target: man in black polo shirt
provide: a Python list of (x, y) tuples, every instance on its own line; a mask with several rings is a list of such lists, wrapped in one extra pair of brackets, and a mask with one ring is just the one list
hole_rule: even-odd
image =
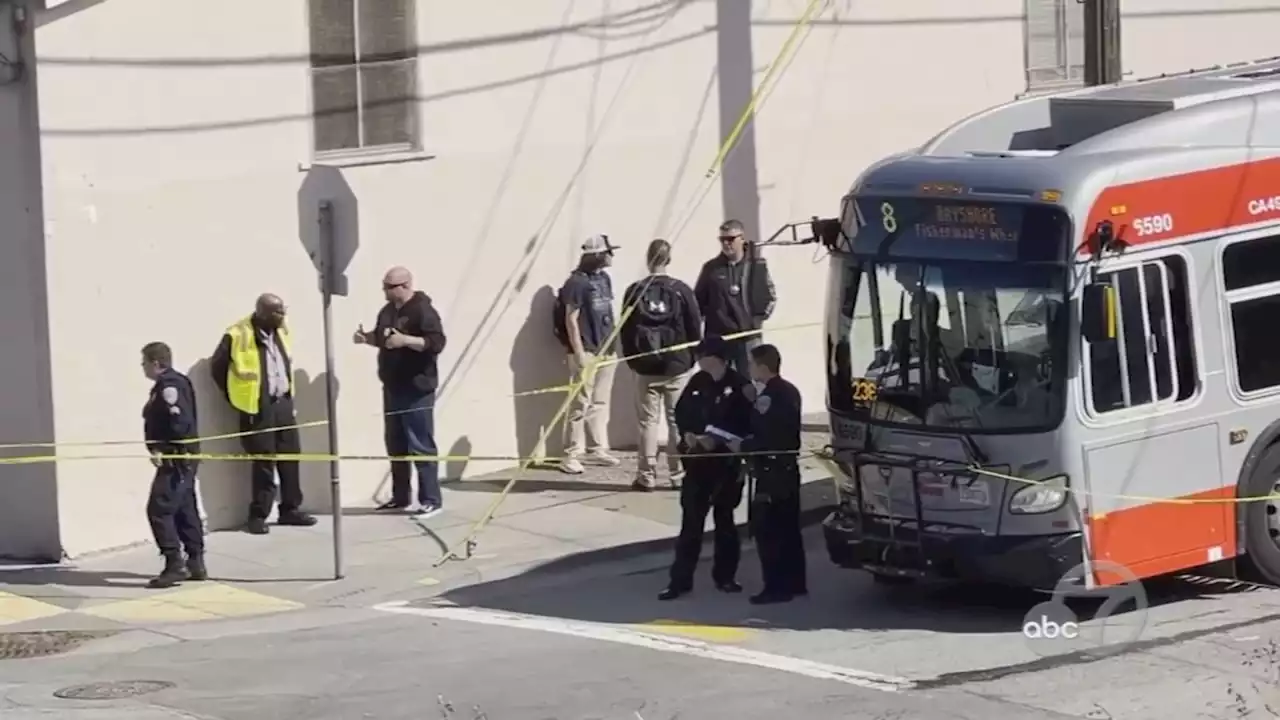
[[(743, 224), (737, 220), (729, 219), (718, 228), (721, 253), (703, 265), (694, 289), (704, 320), (704, 335), (724, 337), (747, 331), (760, 330), (764, 322), (772, 315), (776, 302), (776, 292), (765, 261), (747, 241)], [(732, 339), (728, 357), (731, 365), (738, 372), (745, 374), (748, 368), (748, 354), (751, 348), (761, 343), (761, 336), (757, 333), (743, 338)]]
[[(434, 427), (434, 406), (438, 384), (438, 357), (447, 344), (441, 319), (430, 297), (414, 289), (412, 274), (404, 267), (394, 267), (384, 275), (383, 290), (387, 303), (379, 313), (374, 331), (367, 333), (361, 325), (352, 338), (355, 344), (378, 347), (378, 373), (383, 385), (384, 427), (387, 454), (395, 458), (411, 455), (438, 456)], [(438, 474), (438, 462), (433, 459), (412, 463), (418, 475), (418, 515), (425, 518), (440, 512), (443, 503)], [(411, 472), (409, 463), (392, 461), (392, 499), (378, 509), (402, 511), (411, 506)]]
[(612, 281), (606, 270), (611, 264), (613, 253), (617, 248), (606, 235), (599, 234), (589, 237), (583, 244), (580, 262), (560, 291), (554, 313), (554, 331), (567, 353), (572, 381), (583, 384), (574, 399), (566, 420), (565, 458), (561, 464), (562, 472), (580, 475), (584, 470), (582, 460), (609, 467), (620, 465), (619, 460), (610, 454), (607, 433), (608, 409), (615, 367), (613, 363), (598, 365), (603, 361), (611, 361), (615, 355), (613, 292)]

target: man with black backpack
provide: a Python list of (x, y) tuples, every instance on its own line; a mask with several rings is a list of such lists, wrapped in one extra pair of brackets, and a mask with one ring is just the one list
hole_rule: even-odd
[(695, 362), (692, 344), (700, 341), (702, 319), (693, 291), (685, 282), (666, 274), (671, 257), (671, 244), (664, 240), (656, 239), (650, 243), (645, 257), (650, 275), (628, 286), (624, 294), (624, 308), (632, 308), (624, 323), (621, 333), (622, 350), (629, 366), (636, 375), (636, 407), (640, 437), (638, 458), (639, 466), (633, 488), (640, 491), (651, 491), (656, 485), (659, 417), (664, 415), (668, 429), (667, 459), (672, 487), (676, 487), (683, 473), (677, 450), (680, 437), (675, 425), (675, 408)]

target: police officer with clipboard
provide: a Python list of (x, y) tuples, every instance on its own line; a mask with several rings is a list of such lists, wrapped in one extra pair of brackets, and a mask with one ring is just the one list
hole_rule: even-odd
[(779, 376), (781, 361), (780, 353), (775, 346), (766, 344), (751, 349), (749, 367), (757, 392), (751, 417), (751, 430), (748, 437), (728, 442), (731, 451), (745, 453), (755, 481), (754, 493), (750, 499), (756, 545), (761, 564), (764, 588), (749, 599), (752, 604), (768, 604), (785, 602), (808, 594), (804, 551), (800, 525), (800, 474), (798, 456), (801, 447), (802, 413), (800, 392), (794, 385)]

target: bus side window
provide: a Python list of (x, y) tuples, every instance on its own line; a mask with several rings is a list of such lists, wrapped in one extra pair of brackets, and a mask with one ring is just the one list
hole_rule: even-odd
[(1188, 288), (1187, 265), (1182, 256), (1170, 256), (1162, 259), (1167, 271), (1168, 291), (1168, 306), (1173, 337), (1173, 354), (1177, 391), (1175, 401), (1181, 402), (1190, 398), (1197, 392), (1199, 383), (1193, 330), (1190, 293)]
[(1179, 256), (1169, 256), (1143, 265), (1099, 274), (1099, 282), (1109, 282), (1116, 288), (1119, 301), (1117, 340), (1087, 345), (1090, 368), (1090, 394), (1093, 411), (1099, 414), (1160, 401), (1181, 401), (1191, 397), (1198, 387), (1185, 263)]
[(1235, 355), (1234, 362), (1236, 377), (1240, 390), (1246, 393), (1258, 392), (1280, 386), (1280, 346), (1274, 330), (1275, 319), (1280, 312), (1280, 236), (1272, 235), (1229, 244), (1223, 251), (1222, 266), (1225, 299), (1229, 306), (1231, 327)]

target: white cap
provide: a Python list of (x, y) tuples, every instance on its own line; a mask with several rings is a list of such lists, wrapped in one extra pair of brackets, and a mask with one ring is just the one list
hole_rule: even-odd
[(604, 234), (596, 234), (587, 238), (582, 245), (582, 254), (588, 254), (607, 253), (612, 254), (614, 250), (619, 249), (619, 246), (612, 244), (608, 236)]

